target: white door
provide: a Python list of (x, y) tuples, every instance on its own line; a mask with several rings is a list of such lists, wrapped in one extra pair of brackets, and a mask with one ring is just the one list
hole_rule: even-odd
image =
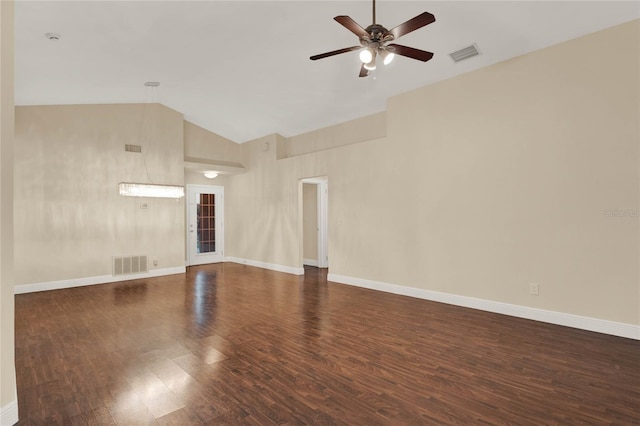
[(219, 262), (223, 262), (224, 250), (224, 187), (214, 186), (187, 185), (187, 233), (188, 257), (187, 262), (188, 266)]

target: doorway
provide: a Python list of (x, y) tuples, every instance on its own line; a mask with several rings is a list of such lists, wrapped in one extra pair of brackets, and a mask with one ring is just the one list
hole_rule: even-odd
[(187, 236), (187, 266), (221, 262), (224, 258), (224, 187), (219, 186), (187, 185)]
[(301, 210), (301, 239), (300, 244), (302, 252), (303, 265), (315, 266), (319, 268), (328, 268), (328, 181), (326, 177), (320, 178), (307, 178), (301, 180), (300, 188)]

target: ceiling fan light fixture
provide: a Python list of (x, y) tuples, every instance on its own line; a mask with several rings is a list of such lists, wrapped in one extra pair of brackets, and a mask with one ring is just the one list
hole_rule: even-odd
[(364, 64), (364, 68), (370, 71), (375, 70), (376, 68), (376, 61), (377, 53), (374, 49), (372, 52), (372, 56), (371, 60), (367, 63)]
[(373, 55), (372, 51), (368, 48), (365, 48), (360, 51), (359, 57), (361, 61), (365, 64), (366, 64), (370, 63), (373, 59)]
[(395, 54), (386, 50), (382, 52), (381, 55), (382, 56), (384, 65), (386, 65), (390, 64), (393, 60), (395, 56)]

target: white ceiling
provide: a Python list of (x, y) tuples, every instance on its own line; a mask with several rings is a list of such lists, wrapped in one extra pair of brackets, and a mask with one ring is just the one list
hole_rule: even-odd
[[(360, 67), (357, 51), (310, 62), (311, 55), (359, 44), (357, 37), (333, 20), (336, 15), (349, 15), (364, 27), (371, 23), (371, 2), (363, 1), (35, 1), (20, 1), (16, 5), (16, 105), (153, 102), (157, 101), (184, 114), (185, 119), (239, 143), (276, 132), (288, 137), (384, 110), (388, 97), (519, 55), (640, 17), (639, 1), (530, 1), (378, 1), (377, 21), (389, 29), (427, 10), (436, 16), (436, 22), (399, 39), (398, 43), (436, 53), (432, 60), (425, 63), (398, 56), (389, 66), (379, 68), (369, 78), (357, 78)], [(449, 53), (476, 42), (482, 55), (454, 64)], [(50, 32), (60, 33), (62, 39), (52, 42), (43, 35)], [(143, 86), (146, 81), (160, 81), (160, 88), (150, 89)]]

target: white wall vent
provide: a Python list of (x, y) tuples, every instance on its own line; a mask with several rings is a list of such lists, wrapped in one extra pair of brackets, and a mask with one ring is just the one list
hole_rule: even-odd
[(467, 59), (480, 54), (476, 44), (474, 44), (469, 46), (451, 53), (450, 55), (454, 62), (459, 62), (465, 59)]
[(148, 272), (148, 255), (135, 255), (133, 256), (112, 256), (112, 268), (114, 276), (144, 273)]

